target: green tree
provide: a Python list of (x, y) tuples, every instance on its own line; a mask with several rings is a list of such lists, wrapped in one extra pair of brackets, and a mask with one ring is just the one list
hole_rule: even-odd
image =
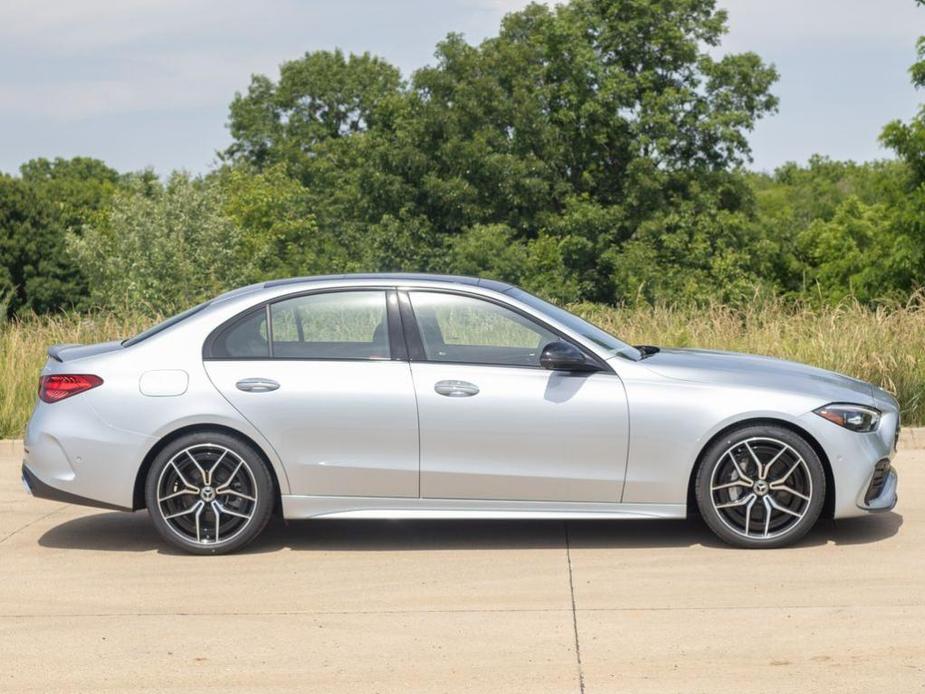
[(336, 256), (344, 254), (344, 249), (332, 239), (320, 233), (310, 206), (310, 198), (304, 188), (294, 179), (287, 174), (284, 165), (275, 165), (259, 172), (240, 166), (220, 171), (216, 180), (222, 191), (222, 211), (241, 231), (242, 252), (250, 261), (260, 279), (315, 274), (330, 272), (337, 265)]
[[(436, 65), (417, 71), (405, 86), (394, 68), (368, 56), (313, 53), (283, 66), (278, 82), (255, 76), (247, 95), (235, 97), (229, 118), (233, 142), (225, 156), (260, 167), (284, 161), (307, 189), (318, 226), (355, 251), (346, 263), (348, 267), (489, 272), (528, 278), (538, 263), (549, 273), (568, 275), (570, 280), (551, 283), (552, 293), (601, 300), (635, 297), (636, 287), (619, 285), (628, 277), (614, 268), (620, 248), (666, 215), (709, 202), (719, 205), (713, 212), (751, 214), (752, 201), (747, 187), (728, 187), (718, 175), (749, 160), (747, 134), (757, 119), (777, 108), (769, 90), (777, 74), (751, 52), (714, 59), (710, 52), (725, 30), (726, 15), (710, 0), (576, 0), (552, 9), (538, 3), (505, 17), (498, 35), (473, 47), (454, 34), (437, 46)], [(748, 262), (727, 252), (722, 263)], [(484, 250), (509, 246), (501, 258)], [(683, 273), (686, 254), (678, 252), (679, 271)], [(704, 186), (723, 190), (705, 196)], [(479, 256), (493, 265), (473, 265)]]
[(87, 229), (82, 236), (72, 232), (68, 238), (70, 251), (90, 279), (90, 297), (95, 305), (116, 308), (130, 307), (155, 313), (180, 310), (230, 288), (253, 281), (260, 273), (250, 245), (244, 242), (242, 230), (222, 211), (226, 200), (217, 182), (195, 180), (183, 174), (173, 174), (164, 186), (141, 177), (132, 179), (125, 190), (116, 193), (106, 217)]
[[(899, 157), (909, 165), (912, 171), (912, 187), (925, 183), (925, 104), (923, 104), (916, 117), (908, 123), (896, 120), (886, 125), (881, 135), (881, 140), (884, 145), (894, 150)], [(925, 36), (920, 36), (917, 42), (917, 59), (909, 69), (912, 83), (916, 89), (925, 87)], [(915, 0), (918, 5), (925, 7), (925, 0)]]
[(57, 158), (52, 160), (40, 158), (29, 161), (20, 167), (21, 178), (26, 183), (42, 193), (51, 204), (63, 227), (68, 230), (80, 233), (99, 211), (105, 208), (118, 186), (120, 179), (119, 173), (99, 160), (85, 157), (77, 157), (70, 159)]
[(63, 228), (52, 203), (46, 196), (22, 180), (5, 175), (0, 175), (0, 318), (25, 310), (43, 312), (75, 304), (80, 298), (80, 278), (75, 268), (67, 259), (64, 246)]
[(801, 252), (807, 257), (809, 267), (807, 278), (823, 299), (834, 302), (851, 296), (863, 302), (870, 302), (897, 294), (908, 274), (900, 266), (900, 260), (908, 251), (903, 247), (904, 239), (893, 234), (893, 217), (887, 207), (881, 204), (866, 204), (853, 195), (843, 202), (830, 220), (816, 219), (801, 233), (798, 240)]
[[(773, 279), (778, 291), (790, 296), (833, 297), (844, 296), (844, 290), (834, 286), (817, 287), (822, 276), (817, 271), (819, 263), (825, 264), (832, 260), (842, 264), (844, 259), (820, 255), (821, 247), (815, 248), (808, 241), (812, 234), (824, 228), (829, 229), (847, 220), (858, 210), (876, 206), (882, 214), (892, 219), (896, 207), (902, 204), (906, 196), (907, 167), (899, 161), (880, 161), (861, 163), (834, 161), (826, 157), (813, 156), (805, 166), (791, 163), (781, 166), (772, 174), (747, 174), (746, 179), (755, 196), (757, 236), (772, 242), (771, 265), (766, 271)], [(899, 276), (881, 277), (884, 293), (898, 284)], [(889, 226), (885, 217), (878, 225), (886, 230)], [(854, 201), (855, 205), (842, 209), (849, 201)], [(854, 258), (863, 263), (863, 256)]]
[[(893, 233), (896, 238), (897, 253), (892, 264), (898, 268), (898, 282), (903, 289), (911, 289), (925, 284), (925, 103), (909, 123), (894, 121), (886, 125), (881, 135), (882, 143), (895, 151), (900, 160), (907, 166), (909, 171), (903, 195), (893, 206)], [(925, 36), (920, 36), (917, 42), (917, 60), (910, 68), (911, 81), (916, 89), (925, 87)], [(918, 5), (925, 7), (925, 0), (916, 0)]]
[(368, 54), (345, 57), (340, 50), (308, 53), (302, 58), (284, 63), (280, 69), (280, 79), (276, 84), (263, 75), (254, 76), (246, 95), (236, 94), (230, 108), (229, 128), (234, 141), (225, 154), (228, 158), (247, 161), (259, 166), (285, 162), (295, 165), (306, 164), (316, 148), (331, 140), (364, 132), (379, 125), (387, 101), (399, 93), (400, 81), (399, 71), (383, 61)]

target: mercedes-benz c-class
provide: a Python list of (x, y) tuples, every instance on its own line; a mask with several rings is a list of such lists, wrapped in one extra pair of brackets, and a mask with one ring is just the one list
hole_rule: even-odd
[(40, 377), (39, 396), (25, 435), (23, 482), (34, 496), (113, 509), (146, 510), (165, 541), (192, 553), (220, 553), (239, 549), (258, 535), (275, 512), (288, 519), (387, 518), (679, 519), (695, 511), (720, 538), (738, 547), (778, 547), (800, 539), (822, 515), (841, 518), (889, 510), (896, 504), (897, 475), (890, 465), (900, 425), (897, 401), (883, 389), (836, 373), (772, 358), (716, 351), (632, 346), (584, 320), (509, 284), (474, 278), (408, 274), (326, 276), (271, 281), (225, 293), (126, 340), (92, 345), (53, 345)]

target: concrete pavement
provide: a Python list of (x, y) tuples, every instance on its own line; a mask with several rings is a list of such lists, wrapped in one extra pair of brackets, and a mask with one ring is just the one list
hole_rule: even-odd
[(701, 523), (668, 521), (582, 522), (322, 521), (274, 524), (243, 554), (221, 557), (192, 557), (174, 553), (160, 541), (144, 513), (124, 514), (63, 505), (26, 497), (19, 482), (19, 445), (0, 444), (0, 691), (193, 691), (536, 692), (871, 692), (925, 692), (925, 450), (906, 448), (898, 457), (901, 502), (894, 513), (847, 521), (824, 521), (795, 549), (747, 553), (721, 546)]

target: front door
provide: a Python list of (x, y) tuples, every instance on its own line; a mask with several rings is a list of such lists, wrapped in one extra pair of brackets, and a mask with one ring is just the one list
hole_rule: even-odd
[(415, 398), (408, 361), (393, 360), (385, 290), (346, 290), (304, 295), (278, 301), (226, 327), (211, 343), (211, 358), (205, 362), (208, 375), (225, 398), (271, 442), (285, 466), (293, 495), (418, 497), (418, 428)]
[(517, 311), (480, 298), (452, 293), (413, 291), (408, 294), (425, 354), (411, 364), (419, 410), (421, 446), (421, 497), (432, 498), (589, 502), (620, 502), (624, 480), (628, 445), (628, 411), (623, 383), (615, 373), (570, 373), (545, 370), (538, 365), (543, 346), (562, 337)]

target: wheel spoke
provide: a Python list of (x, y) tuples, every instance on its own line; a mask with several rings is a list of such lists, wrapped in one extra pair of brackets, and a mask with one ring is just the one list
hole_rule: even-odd
[(188, 448), (184, 452), (187, 456), (193, 463), (196, 468), (200, 474), (200, 478), (205, 486), (209, 484), (206, 478), (206, 474), (204, 470), (200, 464), (194, 456), (190, 452)]
[(752, 485), (747, 482), (743, 480), (739, 479), (728, 483), (726, 483), (711, 487), (711, 490), (714, 492), (735, 487), (751, 487)]
[(802, 514), (794, 511), (780, 504), (769, 495), (764, 498), (768, 499), (769, 504), (776, 510), (790, 515), (797, 518), (802, 518)]
[(164, 502), (183, 495), (194, 495), (198, 494), (198, 490), (188, 489), (183, 489), (162, 497), (158, 496), (158, 503), (162, 503)]
[(200, 500), (185, 510), (164, 516), (163, 515), (164, 520), (168, 520), (182, 516), (188, 515), (192, 513), (196, 513), (205, 503)]
[(195, 519), (196, 537), (197, 542), (201, 542), (200, 524), (200, 520), (201, 514), (205, 504), (201, 499), (197, 504), (198, 505), (198, 509), (194, 517)]
[(753, 480), (746, 476), (740, 467), (738, 462), (735, 458), (730, 451), (728, 454), (738, 475), (740, 479), (746, 482), (750, 485), (753, 484)]
[(798, 457), (796, 461), (792, 465), (783, 476), (769, 483), (773, 486), (785, 482), (790, 476), (803, 462), (802, 458)]
[(212, 477), (215, 471), (219, 465), (228, 453), (226, 448), (221, 454), (214, 464), (210, 468), (207, 473), (207, 477), (205, 483), (207, 485), (212, 485)]
[(747, 441), (745, 441), (744, 445), (756, 465), (757, 470), (759, 479), (763, 479), (762, 474), (763, 465), (758, 457)]
[(757, 496), (753, 493), (733, 501), (715, 505), (715, 509), (724, 509), (744, 506), (750, 503), (753, 503)]
[(782, 455), (789, 448), (783, 447), (776, 453), (768, 463), (766, 463), (761, 474), (759, 476), (760, 479), (766, 479), (771, 467)]
[(751, 514), (752, 507), (753, 507), (757, 498), (754, 494), (752, 494), (750, 500), (746, 505), (745, 522), (744, 526), (745, 536), (748, 537), (750, 528)]
[(797, 497), (805, 501), (810, 501), (810, 496), (804, 494), (786, 485), (781, 485), (776, 483), (771, 485), (771, 489), (774, 491), (779, 491), (787, 493)]
[(764, 537), (768, 537), (770, 528), (771, 513), (772, 509), (768, 502), (768, 498), (766, 495), (762, 500), (765, 511), (765, 518)]
[(218, 494), (228, 488), (244, 464), (242, 459), (235, 468), (227, 480), (221, 485), (215, 488)]
[(256, 498), (252, 496), (247, 495), (232, 489), (223, 489), (215, 493), (219, 495), (230, 495), (250, 501), (255, 503)]
[(220, 513), (216, 507), (216, 503), (214, 500), (211, 504), (212, 511), (215, 517), (215, 536), (214, 540), (216, 543), (219, 542), (220, 528)]
[(216, 500), (213, 504), (218, 508), (218, 510), (222, 513), (244, 519), (249, 519), (250, 515), (240, 513), (236, 511), (229, 509)]
[(195, 491), (195, 493), (199, 493), (200, 489), (196, 486), (190, 483), (185, 477), (176, 464), (174, 460), (171, 460), (170, 464), (173, 468), (178, 476), (180, 480), (187, 488)]

